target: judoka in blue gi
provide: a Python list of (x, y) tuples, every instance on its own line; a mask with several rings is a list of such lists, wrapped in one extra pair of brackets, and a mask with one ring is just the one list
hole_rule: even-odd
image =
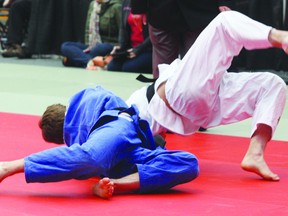
[(147, 193), (167, 190), (177, 185), (191, 181), (198, 176), (199, 170), (197, 158), (191, 153), (180, 151), (169, 151), (162, 147), (156, 145), (148, 124), (145, 120), (139, 118), (136, 106), (128, 107), (123, 100), (99, 86), (92, 88), (87, 88), (75, 94), (71, 99), (67, 108), (60, 104), (49, 106), (43, 115), (39, 123), (43, 137), (46, 141), (64, 145), (32, 154), (22, 159), (0, 163), (0, 181), (16, 173), (25, 172), (26, 183), (41, 182), (54, 182), (72, 179), (83, 180), (98, 176), (101, 180), (94, 185), (93, 192), (103, 198), (110, 198), (114, 191)]

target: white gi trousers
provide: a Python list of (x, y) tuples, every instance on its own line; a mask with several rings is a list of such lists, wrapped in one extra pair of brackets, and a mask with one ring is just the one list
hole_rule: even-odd
[(182, 60), (177, 59), (170, 65), (159, 65), (160, 76), (155, 85), (155, 91), (160, 84), (166, 81), (166, 97), (170, 105), (173, 110), (169, 109), (156, 93), (147, 106), (147, 110), (150, 116), (147, 116), (154, 134), (160, 132), (165, 128), (180, 134), (192, 134), (201, 127), (208, 128), (237, 122), (252, 117), (252, 135), (256, 129), (258, 124), (265, 124), (271, 126), (273, 134), (274, 133), (284, 108), (286, 100), (286, 85), (282, 79), (274, 74), (265, 72), (255, 73), (244, 72), (238, 73), (226, 72), (230, 66), (234, 56), (237, 56), (243, 47), (249, 50), (256, 49), (262, 49), (272, 47), (267, 37), (272, 28), (256, 21), (236, 11), (227, 11), (219, 14), (205, 29), (198, 38)]

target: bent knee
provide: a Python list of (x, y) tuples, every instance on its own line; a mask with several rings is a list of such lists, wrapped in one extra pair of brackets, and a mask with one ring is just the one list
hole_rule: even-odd
[(200, 170), (199, 167), (198, 161), (195, 157), (194, 159), (190, 166), (189, 173), (190, 181), (191, 181), (198, 177), (199, 175)]
[(181, 172), (185, 173), (182, 177), (183, 182), (189, 182), (193, 180), (199, 176), (199, 167), (198, 160), (193, 154), (192, 156), (189, 160), (184, 163), (187, 165), (183, 166), (186, 168)]

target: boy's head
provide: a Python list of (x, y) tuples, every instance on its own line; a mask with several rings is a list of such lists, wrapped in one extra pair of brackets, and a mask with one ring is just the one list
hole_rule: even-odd
[(42, 117), (39, 122), (39, 127), (41, 128), (42, 132), (43, 139), (48, 142), (50, 142), (58, 144), (62, 144), (64, 143), (63, 136), (63, 130), (65, 114), (66, 110), (66, 106), (59, 104), (53, 104), (55, 105), (48, 106)]

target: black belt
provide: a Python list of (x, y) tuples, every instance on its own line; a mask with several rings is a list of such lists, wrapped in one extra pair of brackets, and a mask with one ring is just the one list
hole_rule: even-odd
[(136, 78), (136, 79), (141, 82), (147, 83), (152, 82), (152, 84), (148, 86), (147, 90), (146, 95), (148, 102), (149, 103), (154, 95), (155, 93), (155, 87), (154, 89), (155, 83), (157, 79), (152, 78), (148, 78), (141, 74)]

